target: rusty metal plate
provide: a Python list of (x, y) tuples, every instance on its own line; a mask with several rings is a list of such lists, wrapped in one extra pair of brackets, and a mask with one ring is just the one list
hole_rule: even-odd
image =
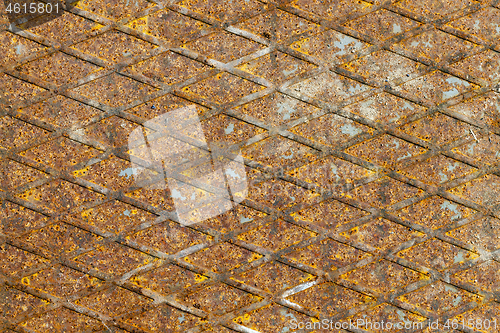
[[(272, 333), (311, 332), (500, 332), (500, 2), (496, 0), (323, 0), (78, 0), (0, 0), (0, 333), (162, 332)], [(61, 12), (47, 13), (57, 4)]]

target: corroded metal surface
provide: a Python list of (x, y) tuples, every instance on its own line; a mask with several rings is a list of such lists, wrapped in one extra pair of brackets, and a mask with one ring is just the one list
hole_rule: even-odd
[[(412, 332), (500, 332), (500, 169), (500, 6), (498, 0), (387, 0), (283, 0), (195, 0), (165, 1), (80, 0), (59, 16), (13, 26), (6, 15), (0, 16), (0, 332), (284, 332), (382, 332), (381, 322), (415, 324), (410, 328), (384, 330)], [(247, 198), (230, 211), (189, 226), (179, 223), (170, 189), (137, 187), (132, 176), (129, 137), (134, 130), (164, 113), (194, 104), (207, 142), (235, 143), (244, 158), (249, 185)], [(371, 322), (375, 326), (330, 326), (350, 322)]]

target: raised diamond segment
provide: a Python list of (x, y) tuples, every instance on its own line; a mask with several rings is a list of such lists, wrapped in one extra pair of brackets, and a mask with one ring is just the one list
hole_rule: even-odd
[(465, 164), (449, 158), (447, 158), (441, 155), (438, 155), (412, 165), (411, 165), (400, 172), (410, 178), (417, 179), (425, 183), (432, 185), (448, 182), (456, 178), (460, 178), (470, 174), (477, 170)]
[(281, 10), (274, 10), (265, 13), (254, 18), (252, 18), (238, 25), (240, 28), (251, 31), (267, 38), (281, 40), (295, 36), (307, 32), (319, 31), (319, 26), (311, 22), (297, 16)]
[(421, 194), (424, 192), (417, 188), (393, 179), (386, 177), (384, 177), (375, 181), (354, 189), (352, 192), (354, 198), (370, 205), (371, 206), (381, 208), (387, 208), (397, 203)]
[(272, 250), (274, 252), (288, 247), (301, 242), (311, 237), (317, 236), (317, 234), (283, 221), (279, 221), (260, 227), (238, 236), (238, 239), (250, 243)]
[(456, 187), (448, 191), (466, 200), (470, 200), (479, 204), (487, 206), (493, 206), (500, 203), (500, 177), (493, 175), (485, 175), (484, 177), (478, 178), (467, 183)]
[(434, 229), (452, 225), (473, 215), (476, 211), (454, 202), (449, 201), (437, 196), (432, 196), (434, 197), (427, 198), (412, 205), (403, 208), (397, 212), (398, 217), (406, 221), (415, 223)]
[(361, 83), (329, 71), (290, 86), (289, 88), (307, 96), (317, 98), (324, 101), (333, 102), (331, 101), (339, 102), (344, 101), (353, 96), (369, 90), (369, 87)]
[(130, 66), (129, 65), (128, 69), (138, 72), (147, 77), (155, 81), (167, 84), (173, 84), (187, 79), (195, 75), (200, 74), (209, 69), (210, 67), (194, 60), (170, 51), (169, 51)]
[(37, 247), (45, 249), (53, 253), (60, 254), (66, 254), (77, 250), (82, 251), (93, 249), (102, 238), (78, 228), (62, 223), (56, 223), (35, 231), (34, 231), (27, 235), (24, 239), (28, 242)]
[(202, 250), (184, 258), (185, 261), (192, 263), (213, 272), (220, 273), (231, 270), (261, 258), (262, 256), (256, 253), (228, 243), (224, 242)]
[(0, 91), (2, 91), (2, 95), (0, 97), (0, 102), (6, 105), (10, 105), (15, 103), (26, 102), (31, 100), (37, 95), (43, 92), (45, 89), (24, 81), (18, 79), (3, 73), (0, 77)]
[(2, 204), (2, 208), (0, 211), (0, 232), (6, 234), (21, 235), (30, 230), (44, 226), (48, 220), (45, 216), (37, 212), (14, 203), (5, 200)]
[[(378, 293), (386, 293), (393, 292), (408, 285), (424, 279), (427, 277), (423, 274), (386, 260), (379, 260), (345, 274), (341, 278), (353, 282), (359, 286), (366, 287)], [(380, 280), (380, 276), (384, 276), (384, 278)]]
[(209, 313), (213, 313), (217, 315), (221, 315), (227, 312), (230, 312), (249, 304), (260, 300), (260, 298), (236, 288), (221, 283), (217, 283), (206, 288), (195, 292), (186, 296), (181, 300)]
[(201, 126), (205, 135), (207, 142), (217, 142), (233, 144), (239, 143), (241, 141), (247, 140), (265, 132), (264, 129), (254, 126), (252, 124), (238, 120), (238, 119), (221, 114), (206, 119), (201, 122)]
[[(267, 182), (261, 183), (249, 188), (248, 199), (250, 199), (271, 207), (282, 210), (292, 207), (298, 204), (312, 204), (320, 194), (281, 180), (272, 180)], [(287, 196), (283, 197), (281, 193), (287, 193)]]
[(314, 280), (316, 276), (277, 262), (273, 262), (271, 263), (266, 263), (252, 270), (244, 272), (233, 278), (235, 280), (251, 286), (255, 286), (265, 291), (273, 294), (291, 288), (296, 285)]
[(421, 139), (434, 144), (441, 145), (445, 143), (454, 141), (465, 136), (471, 135), (470, 131), (472, 127), (468, 124), (459, 120), (440, 113), (435, 113), (435, 114), (428, 116), (403, 126), (399, 128), (404, 132)]
[(98, 156), (101, 152), (98, 150), (70, 139), (63, 137), (61, 137), (30, 149), (19, 154), (37, 162), (58, 170), (62, 170), (74, 168), (75, 165), (82, 163)]
[(130, 311), (142, 306), (142, 308), (153, 301), (149, 299), (138, 295), (138, 294), (117, 286), (96, 293), (84, 298), (78, 300), (76, 303), (85, 307), (103, 314), (107, 316), (114, 317)]
[(28, 274), (26, 273), (35, 268), (48, 263), (50, 262), (44, 258), (10, 245), (2, 244), (0, 247), (0, 261), (2, 264), (0, 267), (0, 273), (6, 276), (15, 277), (20, 278)]
[(399, 252), (398, 256), (428, 268), (439, 270), (443, 270), (453, 265), (477, 258), (477, 254), (444, 242), (435, 238), (429, 240), (406, 249)]
[(486, 80), (489, 84), (496, 82), (500, 79), (500, 54), (497, 53), (491, 50), (487, 50), (482, 53), (476, 54), (456, 63), (451, 66), (454, 68), (465, 71), (467, 74)]
[(102, 285), (102, 281), (96, 278), (78, 271), (69, 268), (62, 265), (58, 264), (42, 271), (37, 272), (32, 275), (28, 276), (23, 279), (23, 283), (28, 285), (31, 287), (57, 297), (63, 298), (76, 294), (83, 290), (88, 289), (96, 288)]
[(128, 238), (140, 244), (142, 244), (160, 251), (167, 254), (173, 254), (185, 249), (193, 247), (199, 244), (207, 243), (211, 237), (183, 227), (183, 226), (171, 221), (167, 221), (160, 224), (156, 224), (150, 228), (142, 230)]
[(385, 85), (393, 82), (397, 84), (406, 81), (411, 77), (414, 77), (425, 71), (426, 66), (391, 52), (384, 50), (380, 51), (377, 51), (367, 56), (343, 65), (348, 70), (369, 79), (376, 80), (379, 85)]
[(114, 20), (120, 20), (126, 18), (135, 13), (144, 10), (149, 7), (153, 7), (153, 4), (145, 0), (141, 0), (135, 1), (131, 3), (124, 0), (117, 1), (103, 0), (79, 0), (76, 5), (77, 8), (80, 8)]
[(128, 26), (141, 32), (159, 38), (159, 39), (174, 42), (183, 42), (189, 39), (194, 38), (192, 36), (210, 27), (208, 25), (200, 21), (167, 9), (161, 9), (150, 14), (132, 21), (128, 25)]
[(130, 162), (119, 158), (115, 156), (111, 156), (111, 157), (99, 162), (86, 167), (82, 169), (73, 171), (74, 176), (81, 178), (115, 191), (133, 186), (134, 179), (133, 175), (134, 169), (130, 168)]
[(354, 241), (368, 245), (374, 248), (373, 253), (384, 252), (414, 238), (424, 236), (424, 234), (412, 229), (384, 219), (378, 219), (376, 220), (352, 229), (341, 234)]
[(381, 93), (366, 99), (357, 103), (351, 104), (345, 107), (344, 110), (357, 114), (367, 119), (378, 122), (387, 123), (402, 121), (406, 118), (414, 114), (423, 112), (425, 108), (409, 101), (387, 93)]
[(348, 185), (354, 185), (359, 180), (373, 175), (374, 173), (362, 167), (334, 157), (329, 156), (323, 159), (301, 167), (295, 170), (289, 171), (288, 174), (301, 180), (318, 185), (328, 190), (336, 192), (349, 191)]
[(292, 3), (295, 7), (311, 12), (319, 16), (327, 18), (335, 18), (337, 19), (349, 14), (351, 15), (357, 13), (365, 8), (369, 8), (373, 5), (371, 3), (363, 1), (354, 1), (346, 0), (332, 1), (310, 0), (294, 0)]
[(365, 141), (346, 150), (346, 152), (360, 158), (381, 166), (393, 169), (399, 164), (408, 159), (423, 154), (426, 150), (418, 146), (398, 138), (385, 134), (369, 141)]
[(421, 24), (413, 20), (399, 15), (385, 9), (382, 9), (343, 24), (346, 26), (376, 39), (384, 40), (420, 26)]
[(47, 178), (47, 174), (43, 172), (20, 163), (10, 160), (0, 160), (0, 184), (5, 184), (7, 189), (12, 189), (26, 184), (42, 178)]
[(316, 150), (280, 136), (274, 136), (258, 142), (248, 147), (243, 150), (243, 157), (249, 159), (256, 161), (268, 167), (278, 170), (284, 170), (289, 161), (307, 163), (316, 159)]
[(240, 69), (253, 74), (267, 79), (277, 84), (281, 83), (305, 72), (316, 68), (316, 66), (301, 60), (292, 57), (280, 52), (273, 52), (244, 64), (239, 66)]
[(457, 273), (452, 277), (453, 281), (456, 281), (460, 283), (468, 283), (477, 287), (483, 290), (491, 292), (496, 292), (500, 287), (498, 278), (497, 278), (500, 274), (500, 263), (491, 260), (466, 270)]
[(61, 85), (65, 85), (94, 73), (95, 73), (101, 68), (88, 62), (85, 62), (75, 57), (67, 55), (61, 52), (57, 52), (50, 56), (33, 61), (23, 65), (18, 69), (22, 72), (35, 77), (40, 76), (44, 81)]
[(265, 88), (248, 80), (243, 79), (234, 75), (224, 72), (184, 88), (183, 91), (197, 95), (197, 96), (214, 102), (218, 104), (221, 104), (238, 100), (247, 95), (258, 91)]
[(23, 313), (23, 312), (32, 311), (47, 304), (48, 301), (38, 298), (30, 294), (24, 293), (18, 290), (17, 290), (4, 285), (0, 287), (0, 318), (7, 320), (12, 320)]
[(95, 250), (73, 258), (73, 260), (99, 272), (111, 275), (112, 276), (118, 276), (134, 269), (147, 264), (153, 260), (153, 258), (146, 254), (115, 243), (110, 243), (100, 247)]
[(245, 15), (250, 12), (259, 8), (261, 4), (255, 0), (238, 0), (227, 3), (221, 2), (214, 2), (199, 0), (184, 0), (178, 3), (180, 6), (188, 8), (194, 11), (217, 19), (226, 22)]
[(318, 204), (294, 213), (291, 215), (297, 220), (303, 220), (311, 222), (318, 226), (328, 229), (332, 229), (337, 228), (344, 224), (358, 219), (369, 214), (368, 212), (367, 212), (332, 199), (330, 200), (323, 201)]
[(149, 51), (155, 48), (155, 46), (142, 40), (141, 40), (118, 31), (111, 30), (97, 37), (92, 38), (72, 46), (73, 48), (107, 61), (114, 62), (120, 62), (126, 59), (132, 55), (139, 55), (140, 53)]
[(267, 124), (271, 124), (274, 126), (278, 126), (288, 122), (296, 120), (302, 117), (309, 116), (319, 111), (321, 109), (314, 107), (314, 106), (280, 93), (272, 93), (242, 106), (235, 108), (235, 110), (255, 118)]
[(371, 128), (344, 117), (334, 114), (327, 114), (307, 122), (290, 129), (291, 132), (299, 135), (316, 142), (324, 145), (333, 146), (344, 143), (364, 132), (371, 132)]
[(0, 67), (12, 61), (17, 61), (21, 59), (21, 58), (40, 51), (46, 48), (42, 45), (25, 38), (19, 36), (3, 30), (0, 34), (0, 54), (2, 54), (2, 59), (0, 59)]
[(115, 233), (120, 233), (126, 229), (128, 229), (143, 223), (152, 223), (157, 217), (157, 216), (131, 205), (129, 205), (119, 201), (111, 201), (101, 205), (82, 211), (74, 216), (81, 219), (88, 224), (99, 229), (100, 230)]
[(209, 279), (207, 277), (179, 267), (179, 266), (169, 264), (159, 267), (142, 274), (135, 276), (130, 279), (131, 282), (140, 287), (165, 295), (184, 289), (205, 281)]
[[(477, 122), (498, 128), (500, 127), (500, 119), (499, 115), (500, 109), (500, 94), (493, 92), (489, 92), (489, 93), (482, 95), (450, 107), (450, 110), (457, 112), (470, 118)], [(496, 141), (495, 136), (491, 135), (488, 139), (490, 141), (490, 145), (494, 147)], [(496, 153), (493, 153), (490, 158), (495, 158)], [(483, 138), (481, 138), (484, 144)], [(480, 142), (479, 146), (481, 146)]]
[(300, 52), (331, 64), (337, 64), (344, 63), (350, 55), (370, 45), (352, 37), (333, 30), (327, 30), (327, 31), (317, 34), (311, 37), (305, 38), (291, 44), (291, 48)]
[(101, 103), (114, 107), (125, 105), (135, 100), (143, 98), (157, 89), (126, 77), (113, 73), (109, 75), (98, 79), (73, 89), (73, 91), (77, 93)]
[(426, 103), (440, 104), (440, 103), (464, 93), (471, 89), (478, 88), (478, 86), (453, 76), (436, 71), (430, 74), (415, 79), (395, 88), (397, 91), (409, 94), (414, 96), (421, 100), (428, 102)]
[[(178, 97), (171, 94), (164, 94), (164, 95), (139, 105), (131, 109), (128, 109), (126, 112), (135, 116), (139, 117), (144, 120), (149, 120), (161, 115), (169, 111), (193, 104), (187, 100)], [(196, 105), (196, 109), (199, 114), (202, 114), (207, 110), (200, 105)]]
[(482, 137), (477, 141), (471, 141), (459, 147), (453, 148), (453, 151), (458, 153), (463, 156), (470, 157), (474, 162), (484, 163), (489, 165), (498, 163), (500, 159), (500, 137), (497, 135), (491, 135), (488, 137)]
[(344, 311), (350, 308), (358, 306), (373, 300), (373, 299), (357, 292), (344, 288), (332, 283), (325, 283), (318, 285), (316, 285), (286, 298), (288, 300), (316, 313), (327, 316), (332, 316), (340, 311)]
[(49, 132), (45, 130), (22, 121), (16, 118), (13, 118), (9, 116), (0, 117), (0, 148), (7, 149), (16, 148), (24, 145), (38, 137), (44, 136)]
[(396, 45), (400, 46), (405, 50), (410, 51), (414, 56), (424, 57), (431, 61), (440, 62), (453, 62), (457, 60), (457, 57), (463, 57), (464, 54), (469, 54), (477, 51), (479, 45), (469, 42), (436, 29), (427, 31), (417, 36), (407, 39)]
[(426, 286), (422, 288), (399, 297), (400, 300), (406, 303), (413, 304), (417, 304), (422, 309), (426, 311), (436, 313), (441, 315), (446, 312), (450, 312), (457, 308), (466, 304), (475, 305), (481, 301), (481, 297), (457, 288), (452, 285), (439, 281), (437, 282)]
[(289, 254), (285, 255), (286, 258), (294, 262), (298, 263), (327, 272), (335, 270), (342, 267), (347, 266), (357, 261), (371, 257), (371, 254), (328, 238), (302, 248), (297, 248)]
[(486, 7), (467, 16), (462, 17), (447, 24), (448, 25), (459, 30), (464, 31), (472, 35), (480, 38), (486, 41), (495, 40), (500, 36), (500, 28), (498, 24), (500, 17), (500, 10), (492, 7)]
[(408, 0), (404, 0), (396, 3), (396, 6), (409, 10), (413, 12), (427, 17), (427, 18), (435, 20), (466, 7), (475, 4), (477, 2), (469, 0), (446, 1), (437, 1), (427, 0), (416, 2)]
[(56, 180), (33, 189), (28, 190), (18, 195), (22, 199), (28, 201), (37, 205), (41, 205), (54, 211), (60, 212), (77, 207), (83, 204), (87, 204), (96, 200), (102, 199), (103, 195), (67, 181)]
[(81, 37), (90, 35), (90, 33), (103, 27), (104, 26), (85, 18), (65, 11), (62, 15), (54, 19), (29, 29), (27, 30), (33, 33), (60, 43), (65, 42), (79, 35)]
[(224, 213), (215, 217), (206, 220), (201, 224), (205, 225), (222, 233), (226, 233), (243, 226), (247, 223), (257, 221), (268, 215), (257, 210), (244, 206), (240, 204), (236, 206), (230, 211)]
[(264, 46), (245, 38), (226, 32), (221, 32), (208, 35), (184, 45), (182, 47), (192, 50), (210, 58), (212, 58), (222, 62), (229, 62), (255, 52), (263, 48)]
[(138, 200), (162, 211), (166, 211), (173, 210), (174, 204), (170, 191), (167, 189), (146, 189), (142, 188), (128, 193), (127, 192), (126, 196)]
[(474, 249), (479, 250), (485, 249), (489, 251), (493, 251), (499, 249), (498, 238), (500, 234), (499, 228), (500, 224), (500, 220), (492, 217), (484, 217), (463, 226), (450, 231), (447, 234), (454, 238), (461, 240), (471, 245)]
[(24, 108), (20, 109), (21, 113), (55, 126), (64, 128), (86, 123), (95, 116), (99, 115), (101, 111), (88, 105), (76, 101), (59, 95), (55, 96), (57, 97), (50, 98), (38, 103), (30, 105)]
[(133, 130), (137, 127), (137, 124), (122, 118), (115, 116), (107, 118), (81, 129), (76, 130), (72, 134), (77, 137), (95, 140), (105, 146), (113, 146), (118, 147), (124, 145), (128, 142), (128, 137)]
[(46, 313), (38, 317), (32, 318), (22, 323), (22, 325), (39, 332), (52, 332), (56, 333), (75, 332), (96, 331), (104, 327), (100, 321), (85, 315), (76, 312), (65, 307), (61, 307)]

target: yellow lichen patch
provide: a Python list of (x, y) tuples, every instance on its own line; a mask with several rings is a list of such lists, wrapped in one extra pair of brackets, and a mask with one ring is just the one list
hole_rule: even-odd
[(22, 283), (22, 284), (26, 285), (30, 285), (30, 281), (29, 277), (25, 277), (21, 279)]
[(306, 276), (302, 278), (300, 278), (300, 282), (302, 283), (311, 281), (315, 279), (317, 277), (314, 275), (310, 274), (306, 274)]
[(19, 198), (29, 201), (35, 200), (36, 201), (41, 201), (41, 194), (36, 192), (35, 190), (28, 190), (18, 195)]
[(130, 277), (130, 281), (135, 284), (139, 285), (143, 285), (141, 284), (147, 282), (147, 279), (142, 276), (135, 276), (131, 278)]
[(148, 34), (151, 32), (148, 25), (148, 16), (146, 16), (141, 18), (140, 18), (131, 22), (126, 26), (128, 26), (133, 29), (136, 30), (140, 31), (144, 33)]
[(195, 281), (198, 283), (202, 282), (208, 279), (209, 278), (205, 276), (200, 274), (196, 274), (195, 277)]
[(89, 218), (93, 214), (93, 210), (92, 208), (81, 212), (81, 217), (85, 219)]
[(310, 53), (305, 52), (307, 51), (303, 49), (303, 46), (309, 42), (310, 38), (306, 38), (304, 39), (303, 39), (293, 43), (291, 46), (294, 49), (302, 53), (310, 55), (308, 54)]
[(104, 27), (105, 26), (98, 23), (95, 23), (91, 29), (92, 30), (98, 30)]
[(259, 259), (263, 257), (263, 256), (257, 253), (253, 253), (251, 258), (250, 258), (249, 262), (252, 262)]
[(78, 170), (73, 171), (73, 175), (76, 177), (80, 177), (85, 176), (88, 174), (89, 167), (86, 167), (86, 168)]
[(250, 313), (249, 315), (248, 313), (241, 316), (237, 317), (233, 319), (234, 322), (239, 323), (245, 324), (249, 322), (251, 319)]

